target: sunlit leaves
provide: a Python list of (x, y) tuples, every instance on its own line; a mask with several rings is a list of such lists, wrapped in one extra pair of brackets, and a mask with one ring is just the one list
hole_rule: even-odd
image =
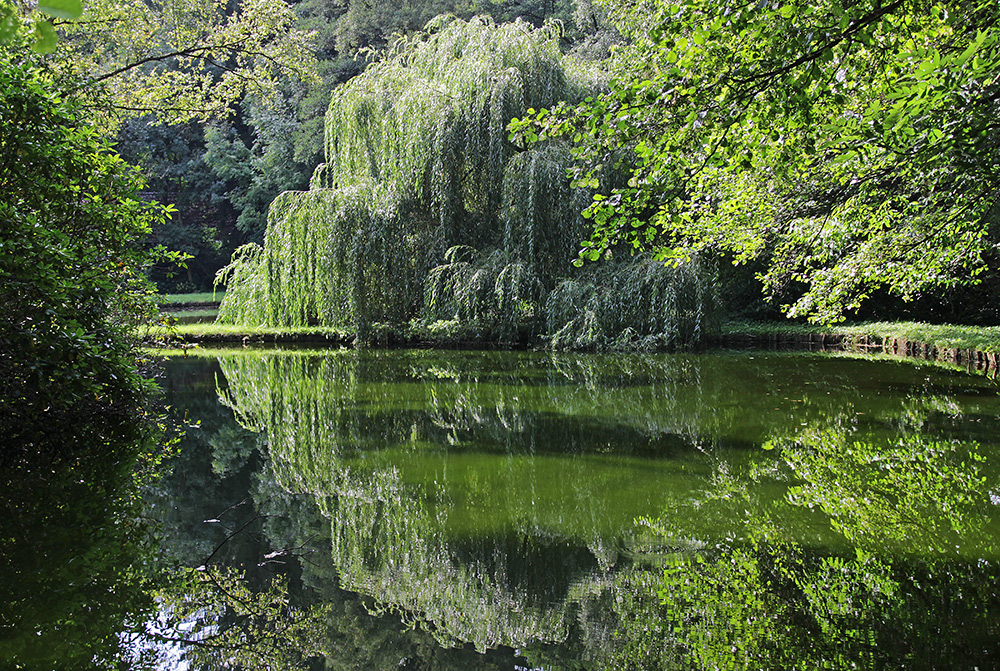
[(81, 0), (41, 0), (36, 7), (38, 11), (51, 17), (69, 20), (75, 20), (80, 18), (83, 12), (83, 6)]
[[(539, 129), (572, 137), (589, 171), (577, 177), (584, 180), (612, 162), (611, 151), (633, 151), (631, 188), (607, 192), (586, 211), (596, 226), (581, 258), (594, 259), (616, 246), (717, 251), (747, 257), (746, 239), (766, 240), (751, 253), (770, 256), (765, 288), (774, 297), (789, 300), (788, 312), (821, 321), (836, 321), (879, 288), (909, 298), (921, 291), (972, 281), (983, 267), (990, 213), (1000, 176), (988, 157), (997, 144), (995, 114), (1000, 71), (1000, 44), (995, 5), (967, 7), (944, 3), (917, 10), (899, 3), (789, 3), (750, 9), (709, 0), (655, 1), (638, 5), (611, 3), (619, 26), (634, 42), (619, 50), (611, 92), (588, 103), (558, 113), (559, 120), (529, 118), (513, 127), (527, 139)], [(772, 204), (764, 208), (729, 185), (742, 184), (755, 179)], [(819, 237), (797, 234), (802, 228), (823, 232)], [(864, 219), (877, 208), (875, 221)]]
[(156, 2), (96, 0), (87, 4), (79, 20), (59, 25), (61, 39), (55, 56), (61, 68), (83, 73), (86, 83), (75, 92), (82, 97), (99, 92), (109, 95), (112, 104), (94, 110), (95, 116), (113, 128), (125, 117), (152, 113), (161, 121), (177, 122), (228, 117), (233, 104), (249, 93), (266, 102), (276, 95), (276, 82), (283, 78), (304, 81), (314, 77), (310, 36), (294, 28), (295, 15), (283, 0), (246, 0), (234, 7), (220, 0), (167, 0)]

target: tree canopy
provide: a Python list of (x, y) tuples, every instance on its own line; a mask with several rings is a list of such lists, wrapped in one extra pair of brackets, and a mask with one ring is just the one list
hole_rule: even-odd
[(35, 7), (4, 0), (0, 5), (0, 39), (27, 42), (46, 55), (43, 65), (71, 87), (95, 122), (100, 121), (109, 128), (116, 128), (123, 119), (150, 114), (172, 123), (228, 117), (234, 104), (249, 93), (268, 101), (276, 95), (277, 82), (285, 78), (305, 81), (315, 76), (309, 33), (294, 28), (295, 14), (283, 0), (247, 0), (234, 5), (223, 0), (165, 0), (152, 2), (96, 0), (81, 7), (79, 0), (50, 0)]
[(546, 332), (564, 347), (672, 346), (701, 340), (714, 312), (714, 296), (700, 268), (680, 272), (636, 264), (590, 275), (574, 272), (569, 262), (586, 225), (579, 215), (589, 196), (585, 190), (571, 189), (565, 175), (572, 158), (559, 142), (521, 152), (508, 140), (507, 125), (512, 116), (563, 100), (578, 100), (602, 87), (603, 74), (591, 64), (561, 54), (555, 25), (537, 29), (525, 22), (497, 25), (487, 16), (465, 21), (443, 17), (420, 35), (399, 41), (386, 57), (334, 92), (326, 119), (326, 161), (314, 174), (309, 193), (284, 193), (271, 206), (264, 248), (249, 247), (222, 276), (229, 286), (219, 319), (231, 323), (294, 325), (320, 324), (350, 329), (364, 340), (383, 327), (469, 327), (471, 339), (528, 339)]
[(622, 249), (655, 249), (658, 259), (677, 263), (703, 251), (721, 252), (737, 263), (764, 260), (761, 276), (766, 292), (787, 301), (787, 314), (822, 322), (838, 321), (880, 289), (909, 300), (925, 292), (975, 282), (984, 271), (998, 269), (1000, 172), (995, 158), (1000, 140), (1000, 34), (997, 3), (952, 1), (930, 3), (824, 0), (818, 2), (730, 3), (713, 0), (609, 2), (615, 24), (631, 41), (615, 53), (611, 91), (579, 105), (541, 111), (511, 127), (526, 138), (570, 136), (585, 164), (574, 173), (578, 184), (597, 185), (596, 178), (618, 163), (631, 172), (627, 184), (598, 193), (586, 213), (593, 220), (593, 235), (580, 252), (583, 259), (595, 259)]

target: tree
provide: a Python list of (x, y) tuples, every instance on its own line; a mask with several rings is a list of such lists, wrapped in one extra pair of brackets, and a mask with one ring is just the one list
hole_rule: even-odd
[[(218, 180), (224, 184), (224, 196), (238, 213), (236, 225), (250, 241), (262, 242), (266, 222), (267, 210), (274, 198), (284, 191), (306, 189), (314, 165), (306, 166), (296, 160), (295, 142), (298, 123), (293, 104), (289, 102), (268, 107), (253, 99), (246, 99), (241, 106), (242, 118), (249, 126), (243, 134), (231, 124), (218, 124), (205, 129), (206, 150), (203, 158)], [(243, 138), (245, 134), (254, 139), (249, 147)]]
[(163, 433), (150, 386), (138, 373), (135, 332), (153, 314), (143, 270), (148, 258), (139, 241), (169, 213), (168, 208), (139, 199), (142, 180), (84, 118), (75, 103), (57, 94), (50, 78), (30, 64), (30, 55), (0, 52), (0, 305), (0, 437), (0, 486), (4, 493), (4, 513), (0, 518), (0, 570), (3, 574), (0, 656), (14, 667), (54, 665), (110, 667), (124, 622), (138, 609), (152, 607), (143, 585), (149, 547), (134, 506), (137, 477), (147, 472), (161, 453)]
[[(0, 94), (5, 102), (0, 115), (0, 237), (3, 246), (0, 258), (0, 290), (5, 308), (4, 328), (0, 340), (0, 402), (6, 427), (5, 457), (47, 450), (60, 454), (76, 444), (99, 446), (119, 441), (118, 432), (135, 437), (141, 435), (132, 423), (133, 397), (141, 386), (131, 357), (135, 327), (149, 317), (146, 299), (149, 292), (141, 273), (148, 257), (136, 243), (168, 215), (170, 209), (138, 199), (143, 182), (137, 172), (116, 155), (92, 127), (82, 122), (75, 105), (53, 93), (44, 74), (0, 55)], [(95, 430), (91, 435), (77, 426), (76, 421)], [(93, 416), (105, 417), (104, 424), (87, 420)], [(62, 426), (65, 435), (52, 436)]]
[(74, 95), (81, 99), (92, 118), (114, 129), (126, 118), (153, 114), (159, 120), (172, 123), (228, 117), (234, 104), (249, 93), (270, 101), (275, 94), (278, 80), (287, 77), (304, 81), (314, 78), (310, 35), (294, 28), (295, 14), (283, 0), (246, 0), (234, 5), (223, 0), (164, 0), (153, 2), (138, 0), (97, 0), (87, 3), (83, 14), (52, 23), (59, 37), (45, 63), (57, 75), (74, 82)]
[(609, 2), (614, 22), (632, 43), (616, 53), (611, 91), (579, 105), (541, 112), (511, 126), (522, 137), (570, 136), (585, 164), (574, 174), (578, 184), (598, 185), (596, 178), (616, 164), (627, 166), (628, 184), (598, 192), (585, 214), (593, 220), (593, 234), (580, 256), (591, 261), (618, 250), (654, 249), (661, 260), (680, 264), (700, 252), (724, 252), (736, 263), (765, 260), (761, 278), (770, 297), (788, 296), (787, 314), (827, 323), (840, 320), (880, 288), (908, 300), (924, 292), (976, 282), (984, 272), (1000, 269), (996, 247), (1000, 209), (1000, 166), (993, 160), (1000, 140), (997, 110), (1000, 105), (1000, 10), (995, 3), (947, 1), (929, 5), (896, 2), (778, 2), (763, 6), (707, 0), (651, 0), (647, 2)]

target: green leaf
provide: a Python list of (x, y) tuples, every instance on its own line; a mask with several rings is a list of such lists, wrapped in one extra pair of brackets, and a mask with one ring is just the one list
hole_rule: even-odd
[(79, 19), (83, 14), (82, 0), (41, 0), (37, 7), (38, 11), (49, 16), (62, 19), (72, 20)]
[(12, 5), (0, 4), (0, 44), (8, 42), (16, 33), (20, 25), (20, 21), (16, 10)]
[(35, 39), (31, 49), (37, 53), (43, 54), (52, 53), (56, 48), (58, 41), (58, 37), (51, 23), (44, 21), (40, 21), (35, 23), (35, 29), (34, 33)]

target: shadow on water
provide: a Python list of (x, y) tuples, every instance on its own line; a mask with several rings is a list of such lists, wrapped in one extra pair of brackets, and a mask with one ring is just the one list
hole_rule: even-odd
[(291, 668), (725, 668), (987, 668), (997, 664), (998, 457), (1000, 399), (990, 381), (904, 363), (794, 354), (718, 353), (703, 355), (613, 356), (512, 353), (339, 351), (322, 353), (220, 353), (217, 358), (168, 362), (172, 404), (203, 423), (189, 434), (172, 472), (147, 497), (151, 512), (162, 520), (165, 548), (190, 570), (187, 582), (163, 596), (179, 638), (212, 643), (184, 647), (188, 659), (215, 668), (237, 649), (247, 669), (269, 655)]

